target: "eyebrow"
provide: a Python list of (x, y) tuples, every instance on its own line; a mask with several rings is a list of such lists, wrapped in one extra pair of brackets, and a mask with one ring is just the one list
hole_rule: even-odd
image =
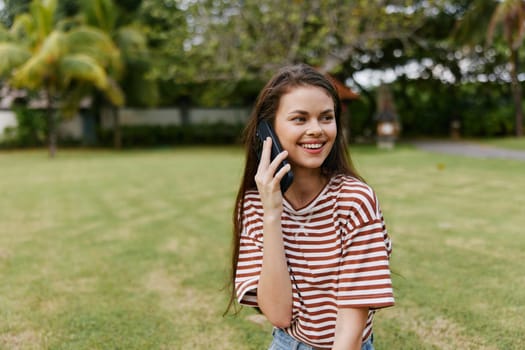
[[(289, 111), (288, 115), (299, 114), (303, 115), (307, 115), (310, 113), (306, 112), (308, 111), (300, 110)], [(334, 113), (334, 110), (330, 108), (321, 112), (320, 115), (323, 114), (330, 113)]]

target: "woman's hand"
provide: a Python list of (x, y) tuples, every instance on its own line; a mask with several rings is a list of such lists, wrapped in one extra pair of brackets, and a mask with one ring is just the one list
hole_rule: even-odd
[(292, 287), (287, 265), (281, 226), (281, 217), (283, 209), (283, 200), (280, 188), (280, 181), (290, 168), (289, 164), (276, 173), (277, 166), (287, 157), (287, 152), (283, 151), (272, 161), (270, 160), (272, 141), (270, 137), (263, 142), (263, 149), (255, 180), (260, 195), (264, 213), (263, 222), (263, 233), (264, 239), (263, 260), (257, 290), (258, 305), (269, 321), (276, 327), (285, 328), (290, 325), (292, 316)]
[(286, 151), (281, 152), (272, 162), (270, 158), (271, 154), (272, 140), (269, 136), (263, 143), (263, 148), (257, 172), (255, 176), (255, 180), (262, 202), (265, 214), (281, 217), (282, 209), (282, 195), (280, 189), (280, 181), (289, 170), (290, 172), (290, 165), (288, 164), (275, 173), (280, 163), (288, 157), (288, 152)]

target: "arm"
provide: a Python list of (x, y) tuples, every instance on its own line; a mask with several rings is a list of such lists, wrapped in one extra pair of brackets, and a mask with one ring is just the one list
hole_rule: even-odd
[(273, 325), (280, 328), (284, 328), (290, 325), (292, 314), (292, 286), (287, 265), (281, 227), (282, 201), (282, 196), (279, 185), (280, 180), (290, 168), (285, 166), (274, 176), (277, 167), (288, 154), (284, 151), (270, 163), (271, 139), (267, 139), (264, 143), (259, 167), (255, 178), (260, 195), (264, 210), (263, 225), (263, 235), (264, 239), (263, 260), (257, 290), (257, 301), (262, 312)]
[(368, 308), (339, 308), (336, 321), (336, 326), (334, 344), (332, 350), (360, 350), (362, 345), (362, 337), (368, 314)]
[(292, 287), (285, 257), (283, 240), (280, 225), (280, 219), (267, 218), (265, 214), (263, 226), (264, 234), (264, 245), (263, 260), (257, 292), (257, 297), (259, 306), (264, 314), (273, 325), (279, 328), (285, 328), (290, 325), (292, 312)]

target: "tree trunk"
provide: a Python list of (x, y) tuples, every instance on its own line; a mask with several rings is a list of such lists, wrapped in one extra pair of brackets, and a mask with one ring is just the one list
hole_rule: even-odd
[(48, 91), (46, 92), (47, 98), (47, 106), (46, 110), (48, 127), (48, 150), (50, 158), (54, 158), (56, 154), (57, 146), (57, 126), (55, 112), (53, 106), (53, 98), (50, 92)]
[(350, 106), (350, 102), (345, 102), (343, 108), (343, 117), (346, 119), (344, 124), (346, 127), (346, 140), (347, 144), (350, 144), (353, 136), (352, 131), (351, 125), (352, 121), (352, 115)]
[[(365, 129), (369, 128), (372, 133), (374, 129), (375, 131), (375, 123), (376, 123), (374, 119), (375, 112), (377, 108), (376, 98), (366, 89), (359, 84), (353, 76), (352, 75), (352, 79), (355, 85), (359, 88), (360, 92), (360, 96), (364, 97), (369, 102), (368, 113), (367, 118), (365, 124), (366, 124)], [(366, 135), (364, 136), (368, 137), (371, 135)]]
[(113, 116), (113, 125), (114, 135), (113, 133), (114, 139), (114, 148), (117, 149), (121, 149), (122, 147), (122, 143), (121, 128), (119, 114), (119, 108), (114, 106), (111, 106), (111, 108)]
[(515, 109), (515, 132), (517, 137), (523, 137), (523, 119), (522, 96), (522, 89), (521, 84), (518, 79), (518, 66), (519, 60), (518, 51), (514, 49), (511, 49), (511, 76), (512, 82), (511, 84)]
[(49, 156), (50, 158), (54, 158), (56, 154), (57, 146), (57, 139), (56, 120), (54, 111), (52, 109), (47, 111), (48, 116), (48, 144)]

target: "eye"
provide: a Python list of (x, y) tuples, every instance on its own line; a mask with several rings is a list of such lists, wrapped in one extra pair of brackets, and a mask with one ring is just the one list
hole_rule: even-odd
[(303, 116), (296, 116), (292, 118), (292, 122), (293, 121), (297, 123), (302, 123), (306, 121), (306, 118)]
[(321, 116), (321, 121), (326, 122), (330, 122), (334, 120), (336, 118), (333, 115), (329, 114), (330, 115), (325, 115)]

